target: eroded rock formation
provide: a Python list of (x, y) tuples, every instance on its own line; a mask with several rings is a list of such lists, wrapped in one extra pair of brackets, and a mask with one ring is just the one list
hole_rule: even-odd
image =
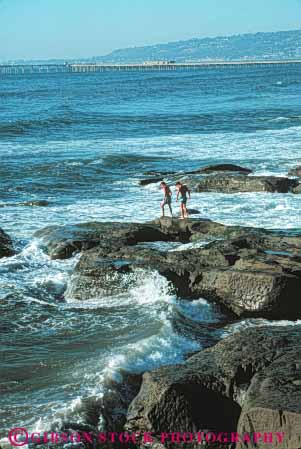
[[(229, 434), (236, 431), (239, 435), (259, 433), (263, 436), (256, 442), (236, 443), (236, 448), (251, 448), (266, 449), (267, 445), (263, 440), (264, 432), (274, 432), (273, 442), (269, 447), (285, 449), (298, 449), (301, 445), (301, 403), (300, 399), (301, 377), (301, 325), (296, 326), (253, 328), (231, 336), (209, 349), (202, 351), (191, 357), (182, 365), (168, 366), (144, 374), (141, 389), (129, 408), (126, 428), (131, 431), (152, 432), (155, 439), (160, 440), (160, 433), (183, 432), (209, 432)], [(218, 443), (205, 446), (212, 448), (234, 448), (233, 443)], [(163, 447), (170, 448), (175, 447), (170, 438), (165, 440)], [(276, 438), (276, 432), (284, 437), (282, 443)], [(197, 442), (188, 447), (200, 447)], [(187, 447), (184, 442), (176, 447)]]

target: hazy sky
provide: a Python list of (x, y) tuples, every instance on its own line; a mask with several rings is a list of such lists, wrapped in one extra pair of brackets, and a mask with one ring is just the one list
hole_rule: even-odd
[(66, 57), (81, 57), (105, 54), (116, 48), (165, 42), (196, 37), (216, 36), (250, 32), (301, 29), (301, 0), (98, 0), (0, 0), (0, 59)]

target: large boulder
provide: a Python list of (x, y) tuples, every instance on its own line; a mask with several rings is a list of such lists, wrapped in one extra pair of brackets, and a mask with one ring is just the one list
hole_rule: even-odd
[(181, 296), (197, 298), (202, 297), (217, 302), (227, 310), (238, 316), (257, 316), (278, 319), (286, 318), (291, 319), (301, 318), (301, 303), (299, 299), (301, 284), (301, 256), (269, 254), (259, 248), (253, 249), (248, 246), (248, 240), (245, 240), (246, 247), (243, 239), (239, 239), (239, 247), (236, 240), (225, 243), (221, 242), (215, 242), (204, 248), (169, 253), (164, 261), (157, 262), (157, 268), (159, 272), (172, 282)]
[(256, 192), (285, 193), (292, 192), (294, 188), (298, 186), (298, 181), (283, 177), (261, 176), (228, 175), (210, 175), (198, 180), (196, 183), (195, 190), (199, 192), (220, 192), (225, 193), (248, 192)]
[(0, 258), (4, 257), (8, 257), (13, 255), (14, 253), (13, 244), (12, 240), (8, 234), (0, 228)]
[[(203, 432), (203, 447), (218, 448), (231, 448), (235, 446), (231, 441), (236, 440), (236, 447), (266, 449), (268, 439), (271, 447), (281, 449), (298, 449), (301, 445), (301, 401), (300, 396), (301, 374), (301, 325), (294, 326), (253, 328), (231, 336), (209, 349), (204, 350), (189, 358), (184, 364), (164, 367), (144, 374), (140, 391), (129, 407), (127, 419), (126, 429), (132, 432), (148, 432), (162, 447), (170, 449), (175, 446), (172, 433), (189, 434), (194, 434), (194, 441), (188, 447), (199, 448), (200, 444), (195, 434)], [(206, 442), (205, 434), (213, 439), (213, 433), (217, 441), (214, 445)], [(180, 435), (177, 446), (183, 448), (188, 446)]]
[(301, 317), (301, 305), (298, 299), (301, 286), (301, 279), (300, 277), (266, 269), (264, 272), (262, 269), (256, 271), (256, 264), (253, 264), (249, 269), (239, 270), (234, 266), (226, 269), (219, 267), (215, 269), (201, 269), (191, 274), (189, 278), (190, 284), (190, 289), (194, 297), (204, 297), (218, 302), (239, 316), (245, 317), (250, 316), (256, 317), (257, 316), (269, 318), (280, 319), (284, 318), (291, 319), (296, 319)]

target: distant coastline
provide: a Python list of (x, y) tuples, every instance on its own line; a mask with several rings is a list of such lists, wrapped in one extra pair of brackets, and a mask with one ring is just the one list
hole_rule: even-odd
[(117, 49), (106, 55), (85, 57), (72, 57), (58, 58), (20, 59), (0, 60), (1, 64), (17, 64), (21, 65), (34, 64), (94, 63), (113, 64), (140, 64), (146, 61), (174, 61), (178, 63), (198, 63), (216, 61), (230, 62), (233, 61), (249, 61), (292, 60), (301, 59), (301, 30), (293, 30), (291, 31), (263, 32), (205, 38), (199, 38), (137, 47), (133, 47)]

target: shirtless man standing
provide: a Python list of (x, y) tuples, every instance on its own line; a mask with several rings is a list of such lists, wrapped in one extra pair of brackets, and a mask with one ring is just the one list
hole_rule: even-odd
[(177, 194), (176, 199), (177, 203), (180, 195), (180, 202), (181, 200), (180, 209), (181, 214), (180, 219), (188, 218), (188, 213), (186, 205), (187, 205), (187, 194), (190, 200), (191, 194), (191, 192), (188, 187), (180, 182), (177, 182), (176, 184)]
[(172, 193), (169, 187), (166, 183), (162, 181), (160, 185), (161, 189), (163, 190), (164, 194), (163, 200), (161, 204), (162, 214), (163, 218), (165, 216), (164, 209), (165, 205), (167, 205), (170, 211), (171, 217), (172, 215), (171, 199)]

